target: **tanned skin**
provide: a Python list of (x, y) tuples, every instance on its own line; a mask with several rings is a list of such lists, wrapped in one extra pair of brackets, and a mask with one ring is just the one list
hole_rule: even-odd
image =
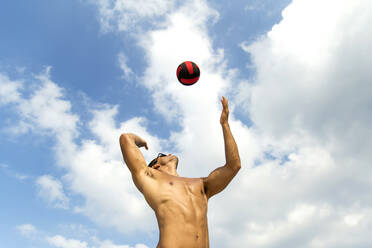
[(179, 176), (176, 171), (178, 163), (178, 158), (171, 154), (163, 157), (159, 157), (156, 164), (151, 168), (147, 166), (146, 162), (139, 148), (144, 147), (148, 149), (147, 142), (135, 134), (127, 133), (123, 133), (120, 137), (120, 144), (124, 160), (131, 172), (134, 183), (138, 189), (144, 196), (148, 204), (155, 212), (159, 228), (160, 236), (157, 248), (209, 248), (209, 242), (207, 216), (207, 208), (209, 198), (223, 190), (235, 176), (241, 167), (240, 159), (238, 149), (230, 129), (228, 121), (229, 112), (227, 99), (222, 97), (221, 102), (223, 108), (220, 119), (224, 140), (226, 164), (212, 171), (207, 177), (201, 178), (187, 178)]

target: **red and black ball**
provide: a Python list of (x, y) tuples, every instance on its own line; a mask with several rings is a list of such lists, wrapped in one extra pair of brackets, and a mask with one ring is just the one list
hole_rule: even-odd
[(199, 80), (200, 74), (200, 70), (198, 66), (193, 62), (189, 61), (185, 61), (178, 66), (177, 71), (177, 77), (180, 83), (186, 86), (189, 86), (194, 84)]

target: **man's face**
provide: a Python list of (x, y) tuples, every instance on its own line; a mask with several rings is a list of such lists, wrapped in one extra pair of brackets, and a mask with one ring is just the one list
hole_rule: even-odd
[[(175, 166), (177, 169), (178, 161), (178, 157), (174, 156), (176, 155), (168, 154), (167, 156), (159, 157), (158, 156), (157, 162), (152, 168), (160, 170), (164, 170), (171, 169), (171, 167)], [(169, 168), (166, 168), (167, 167)]]

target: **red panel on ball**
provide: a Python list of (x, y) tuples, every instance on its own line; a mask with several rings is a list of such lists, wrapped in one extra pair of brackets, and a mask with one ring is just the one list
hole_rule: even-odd
[(192, 62), (188, 61), (186, 61), (185, 64), (187, 69), (189, 73), (189, 74), (193, 74), (194, 72), (192, 64)]

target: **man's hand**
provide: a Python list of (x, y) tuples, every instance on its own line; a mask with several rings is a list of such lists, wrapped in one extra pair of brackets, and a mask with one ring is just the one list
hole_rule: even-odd
[(146, 150), (148, 150), (147, 142), (143, 139), (140, 137), (136, 135), (134, 137), (134, 141), (137, 146), (137, 147), (142, 148), (140, 147), (145, 147)]
[(229, 111), (228, 106), (228, 101), (223, 95), (221, 101), (223, 108), (221, 115), (220, 120), (221, 125), (229, 123), (228, 122)]

